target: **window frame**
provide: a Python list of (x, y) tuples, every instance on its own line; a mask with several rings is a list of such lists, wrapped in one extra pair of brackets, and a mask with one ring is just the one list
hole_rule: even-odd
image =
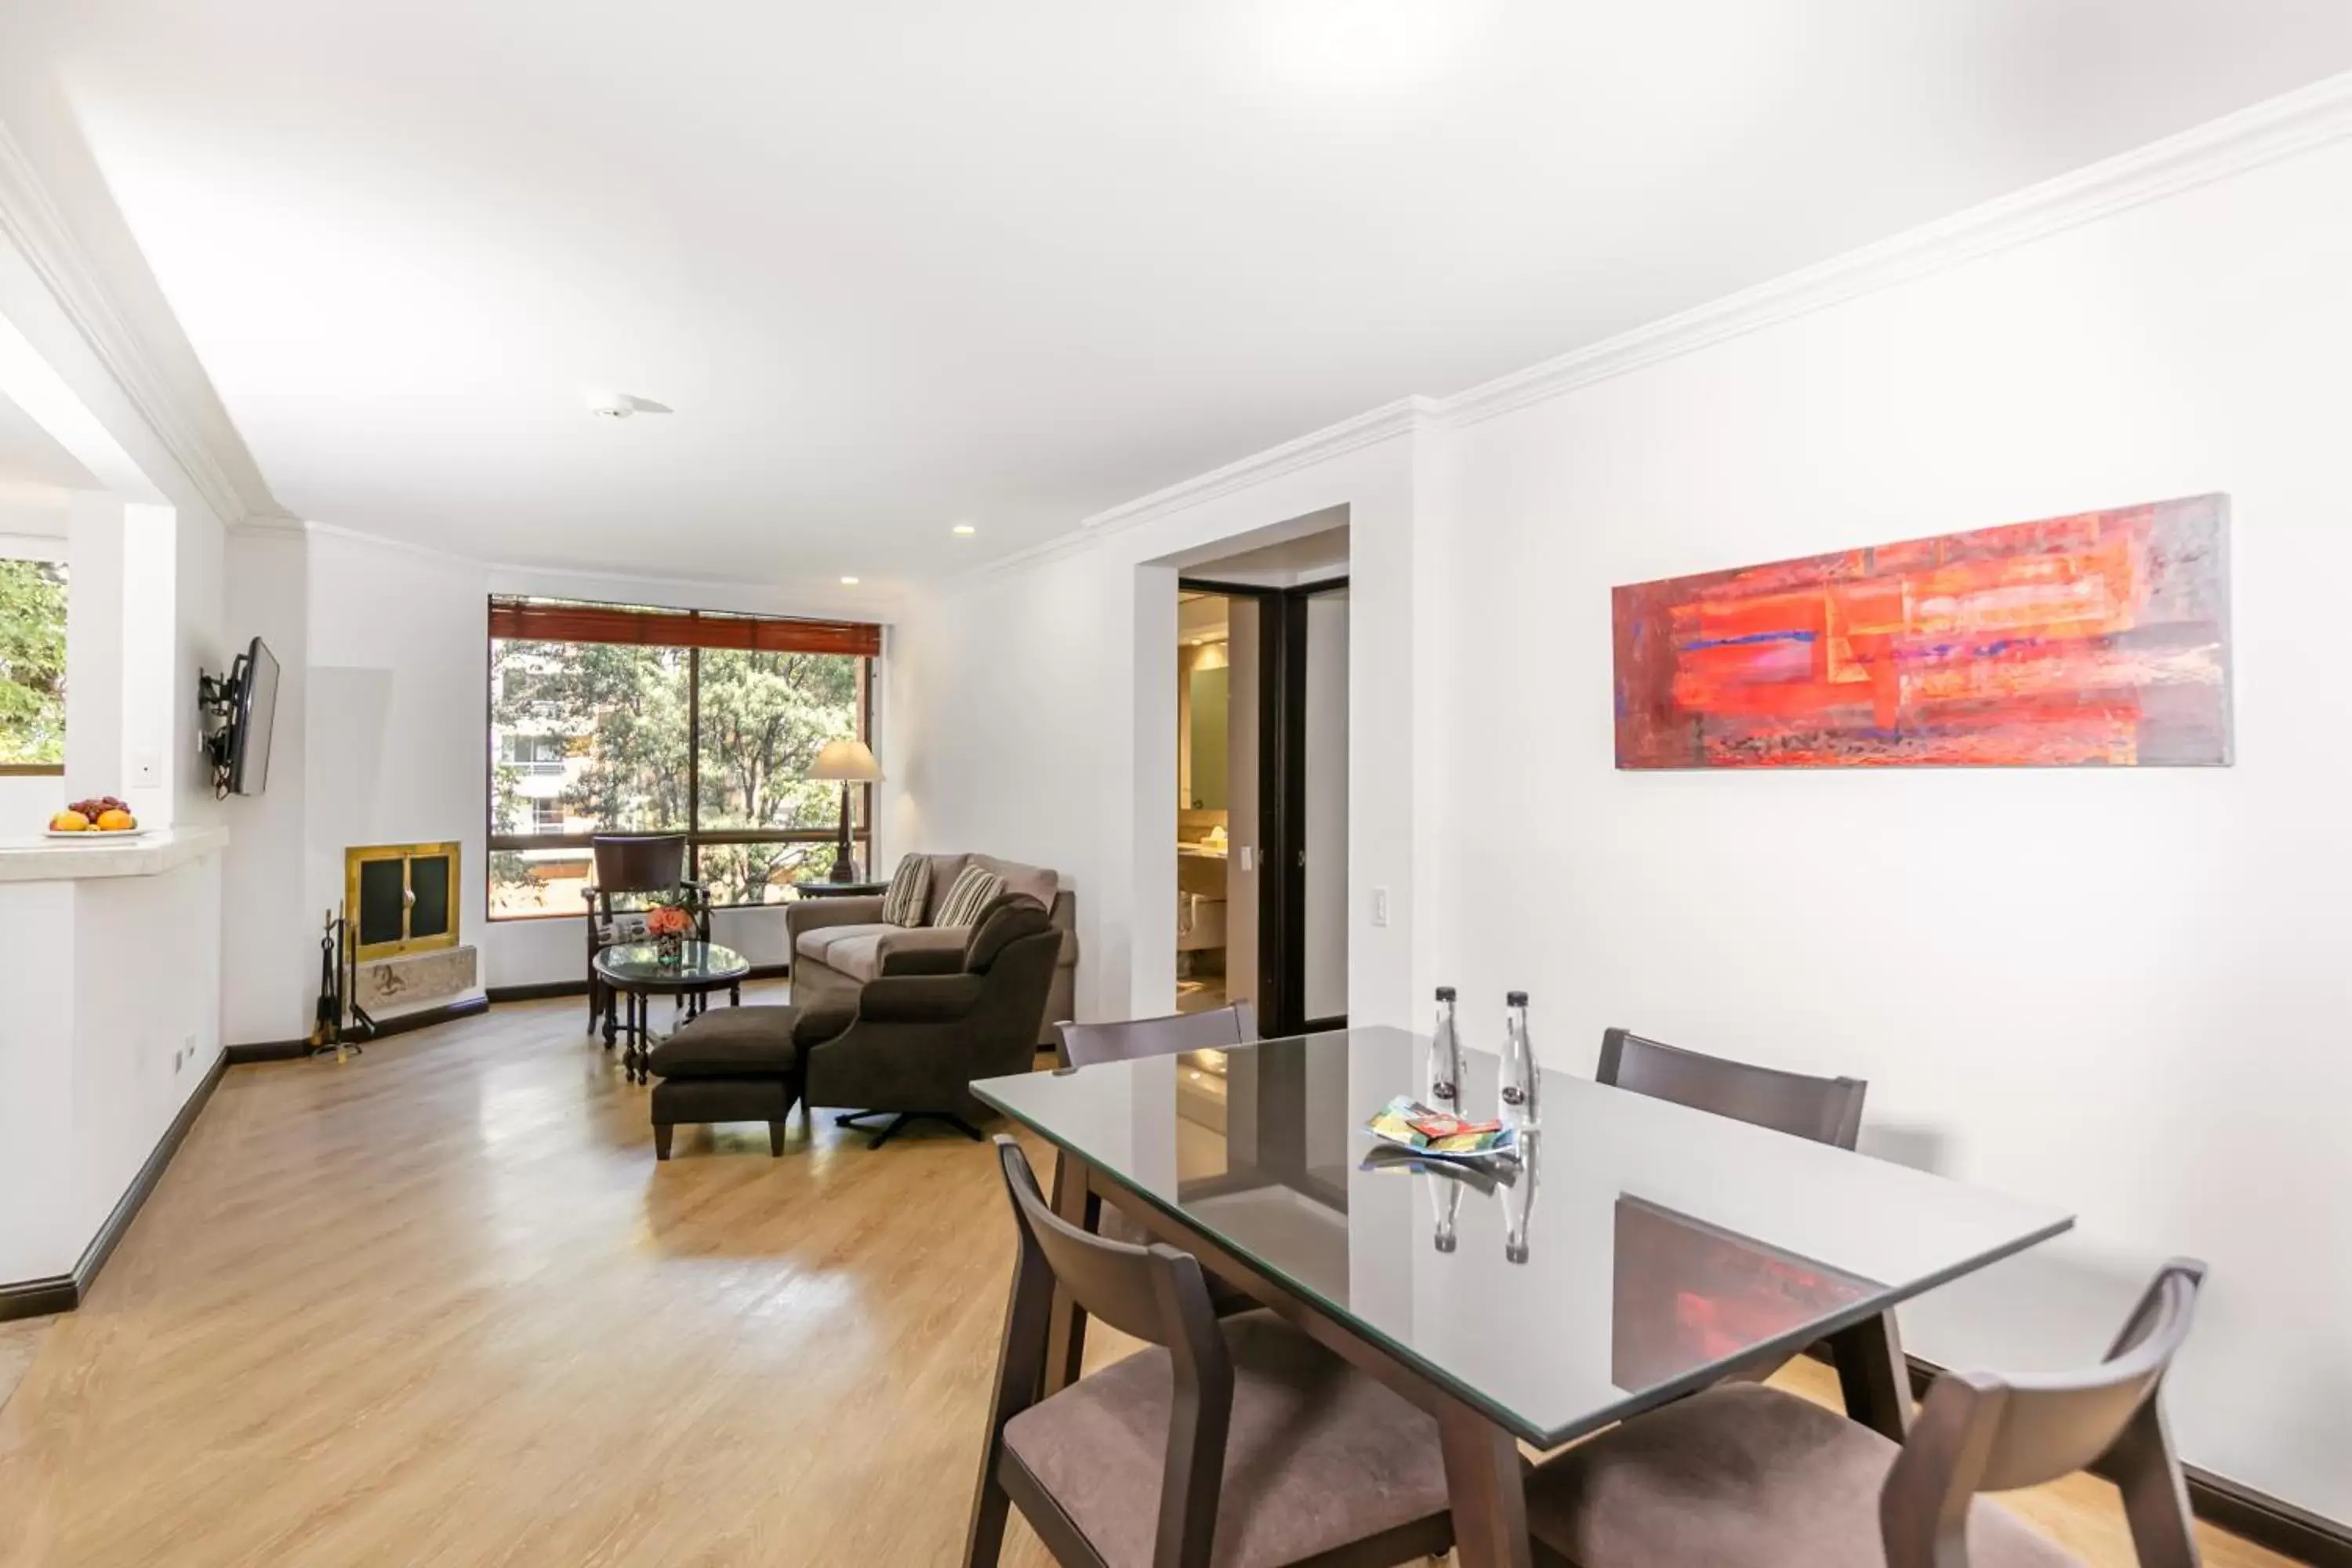
[[(688, 656), (687, 826), (645, 832), (680, 832), (688, 841), (688, 877), (699, 881), (702, 849), (745, 844), (835, 844), (840, 828), (700, 828), (700, 674), (703, 651), (808, 652), (856, 659), (856, 739), (872, 745), (875, 685), (880, 652), (880, 627), (867, 624), (803, 621), (737, 613), (610, 605), (493, 595), (485, 648), (485, 807), (487, 852), (554, 850), (592, 853), (596, 834), (500, 833), (497, 822), (497, 769), (502, 763), (495, 736), (494, 645), (500, 640), (559, 642), (614, 641), (684, 649)], [(641, 617), (648, 632), (669, 628), (694, 635), (700, 622), (726, 634), (703, 642), (649, 637), (516, 637), (498, 631), (501, 607), (519, 605), (541, 609), (554, 620), (610, 621), (618, 616)], [(852, 796), (851, 839), (853, 850), (871, 866), (876, 789), (871, 783), (856, 785)], [(485, 921), (500, 923), (586, 918), (583, 910), (498, 913), (492, 907), (492, 879), (483, 876)], [(713, 909), (782, 908), (782, 903), (726, 903)], [(850, 652), (845, 642), (874, 650)], [(790, 646), (804, 637), (808, 646)]]

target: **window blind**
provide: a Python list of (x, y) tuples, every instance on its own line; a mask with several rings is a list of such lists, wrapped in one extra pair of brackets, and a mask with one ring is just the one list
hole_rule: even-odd
[(538, 599), (493, 596), (488, 605), (489, 636), (503, 639), (583, 642), (874, 657), (881, 653), (881, 626), (868, 623), (761, 616), (703, 611), (614, 605)]

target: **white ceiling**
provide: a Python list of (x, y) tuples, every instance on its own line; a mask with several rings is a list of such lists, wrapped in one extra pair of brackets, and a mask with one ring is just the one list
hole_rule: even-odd
[(95, 489), (104, 488), (93, 475), (14, 401), (0, 394), (0, 498), (65, 489)]
[[(944, 0), (897, 5), (540, 0), (6, 0), (41, 14), (55, 68), (125, 217), (278, 498), (301, 516), (497, 558), (869, 584), (936, 575), (1066, 530), (1086, 514), (1407, 393), (1451, 392), (2352, 67), (2352, 5), (2327, 0), (1670, 0), (1619, 6), (1550, 0)], [(597, 385), (661, 400), (675, 415), (592, 420), (583, 393)]]

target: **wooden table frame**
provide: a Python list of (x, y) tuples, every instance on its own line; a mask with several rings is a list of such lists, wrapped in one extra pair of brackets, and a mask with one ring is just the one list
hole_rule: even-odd
[(742, 972), (723, 977), (698, 976), (686, 979), (674, 973), (660, 976), (622, 978), (604, 969), (600, 953), (595, 973), (607, 990), (625, 1004), (624, 1018), (617, 1019), (610, 997), (603, 1024), (604, 1048), (611, 1049), (617, 1037), (623, 1040), (622, 1060), (627, 1082), (647, 1082), (650, 1076), (647, 1064), (651, 1049), (650, 998), (657, 994), (677, 997), (684, 1022), (700, 1015), (708, 1007), (709, 996), (721, 990), (729, 993), (730, 1005), (740, 1006), (741, 984), (750, 973), (748, 961)]
[[(1517, 1437), (1490, 1415), (1472, 1406), (1219, 1243), (1096, 1173), (1083, 1158), (1057, 1146), (1051, 1205), (1060, 1216), (1092, 1232), (1098, 1227), (1100, 1203), (1109, 1201), (1153, 1237), (1197, 1257), (1202, 1266), (1435, 1418), (1438, 1426), (1456, 1537), (1456, 1554), (1463, 1568), (1534, 1568), (1527, 1521), (1523, 1464)], [(1828, 1335), (1850, 1416), (1900, 1443), (1907, 1430), (1911, 1410), (1904, 1360), (1892, 1312), (1880, 1312)], [(1057, 1288), (1050, 1324), (1045, 1392), (1051, 1394), (1076, 1379), (1082, 1370), (1086, 1313)], [(1677, 1396), (1670, 1384), (1656, 1403)]]

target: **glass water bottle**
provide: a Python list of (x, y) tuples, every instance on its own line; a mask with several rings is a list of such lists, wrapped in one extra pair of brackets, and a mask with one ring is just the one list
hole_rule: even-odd
[(1507, 1037), (1502, 1069), (1500, 1120), (1521, 1136), (1535, 1131), (1538, 1125), (1539, 1070), (1533, 1053), (1528, 1022), (1528, 995), (1516, 990), (1507, 994)]
[(1517, 1175), (1505, 1193), (1506, 1226), (1505, 1254), (1507, 1263), (1524, 1265), (1529, 1260), (1529, 1229), (1538, 1185), (1540, 1138), (1529, 1138), (1521, 1152)]
[(1429, 1187), (1434, 1212), (1433, 1248), (1441, 1254), (1452, 1254), (1456, 1250), (1458, 1216), (1463, 1203), (1464, 1184), (1459, 1179), (1425, 1173), (1420, 1179)]
[(1449, 985), (1436, 988), (1436, 1017), (1429, 1053), (1426, 1086), (1427, 1103), (1433, 1109), (1460, 1114), (1460, 1088), (1463, 1068), (1462, 1048), (1455, 1021), (1455, 990)]

